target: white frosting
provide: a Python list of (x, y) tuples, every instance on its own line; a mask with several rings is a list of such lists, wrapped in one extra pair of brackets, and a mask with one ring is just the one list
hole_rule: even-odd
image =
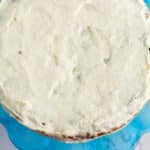
[(1, 91), (0, 98), (2, 103), (15, 115), (22, 119), (22, 123), (33, 129), (44, 131), (50, 134), (65, 135), (73, 136), (74, 135), (86, 135), (87, 133), (94, 134), (101, 131), (109, 131), (113, 128), (125, 123), (145, 104), (149, 97), (150, 93), (148, 73), (150, 68), (149, 63), (149, 53), (148, 49), (149, 43), (147, 39), (148, 31), (148, 24), (145, 15), (146, 9), (143, 5), (143, 1), (132, 0), (71, 0), (1, 0), (0, 7), (0, 83)]

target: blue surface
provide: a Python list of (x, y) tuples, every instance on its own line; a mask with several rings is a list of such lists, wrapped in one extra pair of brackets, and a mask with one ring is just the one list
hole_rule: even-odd
[(144, 0), (147, 5), (147, 6), (149, 9), (150, 11), (150, 0)]
[(129, 123), (126, 127), (115, 133), (100, 138), (92, 141), (80, 144), (66, 144), (56, 140), (49, 138), (45, 137), (34, 132), (19, 124), (16, 120), (12, 118), (4, 111), (2, 107), (0, 107), (0, 120), (3, 125), (7, 129), (9, 137), (13, 143), (20, 150), (133, 150), (136, 144), (144, 133), (149, 132), (150, 132), (150, 100), (147, 104), (139, 114)]
[[(115, 133), (100, 138), (89, 142), (78, 144), (66, 144), (56, 140), (42, 136), (28, 129), (20, 124), (14, 119), (9, 116), (3, 109), (4, 108), (0, 107), (0, 121), (4, 126), (7, 129), (9, 137), (14, 145), (20, 150), (134, 150), (134, 148), (136, 144), (144, 133), (149, 132), (150, 132), (150, 100), (147, 104), (139, 114), (134, 119), (134, 120), (129, 123), (126, 127)], [(145, 0), (145, 1), (148, 5), (148, 6), (150, 10), (150, 0)]]

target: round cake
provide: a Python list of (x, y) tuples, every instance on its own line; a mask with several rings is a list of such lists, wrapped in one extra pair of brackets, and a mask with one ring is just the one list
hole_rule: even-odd
[(0, 102), (9, 113), (24, 125), (33, 130), (40, 132), (45, 135), (66, 141), (74, 142), (92, 139), (99, 136), (110, 133), (122, 127), (138, 113), (150, 97), (150, 21), (148, 11), (143, 0), (46, 0), (1, 0), (0, 3)]

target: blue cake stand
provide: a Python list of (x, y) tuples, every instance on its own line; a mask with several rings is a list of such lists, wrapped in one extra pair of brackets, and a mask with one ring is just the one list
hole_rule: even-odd
[[(62, 142), (49, 138), (43, 136), (39, 134), (34, 132), (27, 128), (23, 126), (14, 119), (0, 106), (0, 122), (6, 129), (8, 133), (10, 139), (15, 146), (20, 150), (134, 150), (136, 144), (144, 133), (150, 132), (150, 100), (145, 106), (141, 112), (125, 127), (117, 132), (113, 133), (114, 134), (104, 136), (95, 140), (89, 142), (77, 144), (66, 144)], [(146, 3), (150, 10), (150, 0), (145, 0)]]
[(4, 127), (5, 127), (8, 132), (9, 137), (13, 144), (20, 150), (134, 150), (134, 148), (136, 144), (144, 133), (150, 132), (150, 100), (145, 106), (141, 112), (125, 127), (117, 132), (113, 133), (114, 134), (107, 135), (92, 141), (84, 143), (76, 144), (66, 144), (62, 142), (49, 138), (43, 136), (39, 134), (32, 131), (18, 123), (16, 120), (9, 116), (10, 115), (6, 112), (4, 110), (1, 106), (0, 109), (0, 121)]

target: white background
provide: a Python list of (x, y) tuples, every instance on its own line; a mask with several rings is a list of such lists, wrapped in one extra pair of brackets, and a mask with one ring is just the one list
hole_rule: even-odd
[[(11, 143), (4, 128), (0, 125), (0, 150), (17, 150)], [(150, 150), (150, 134), (145, 134), (147, 135), (143, 136), (136, 148), (135, 150)]]

